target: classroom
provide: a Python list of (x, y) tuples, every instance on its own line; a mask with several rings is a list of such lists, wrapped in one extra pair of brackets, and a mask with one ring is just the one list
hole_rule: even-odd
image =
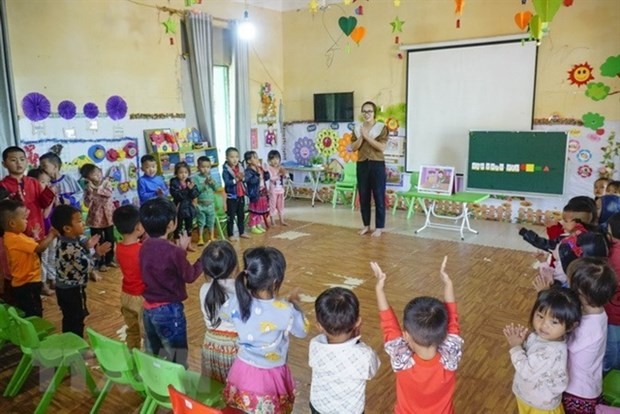
[[(363, 413), (620, 413), (620, 288), (617, 281), (620, 239), (620, 182), (620, 0), (0, 0), (0, 151), (18, 146), (3, 156), (0, 187), (0, 224), (4, 231), (0, 259), (0, 413), (140, 412)], [(237, 264), (229, 274), (257, 301), (291, 313), (291, 325), (271, 333), (272, 322), (261, 321), (261, 334), (283, 332), (275, 350), (263, 359), (269, 368), (283, 369), (287, 392), (268, 404), (231, 384), (245, 375), (213, 377), (205, 360), (210, 332), (219, 332), (207, 315), (205, 294), (213, 280), (203, 274), (215, 260), (204, 255), (228, 239)], [(558, 340), (544, 341), (533, 318), (547, 311), (546, 305), (532, 313), (534, 302), (554, 293), (572, 301), (571, 282), (585, 265), (598, 266), (614, 295), (597, 306), (573, 304), (583, 323), (596, 314), (603, 327), (593, 376), (585, 381), (597, 395), (576, 395), (571, 381), (571, 337), (580, 324), (559, 318), (567, 333)], [(317, 301), (327, 289), (354, 293), (360, 303), (347, 338), (378, 358), (357, 386), (362, 395), (355, 408), (329, 382), (318, 385), (317, 343), (333, 339)], [(563, 374), (550, 374), (550, 382), (568, 382), (545, 407), (521, 393), (517, 359), (533, 341), (564, 343)], [(433, 297), (447, 317), (438, 345), (422, 346), (403, 319), (404, 308), (418, 296)], [(76, 231), (71, 212), (82, 218), (81, 231), (97, 238), (81, 249), (91, 265), (79, 288), (48, 276), (61, 271), (62, 250), (70, 244), (64, 231)], [(142, 261), (121, 262), (125, 236), (111, 223), (115, 212), (138, 212), (142, 231), (159, 257), (146, 266)], [(28, 241), (37, 277), (25, 285), (36, 285), (37, 310), (20, 308), (31, 320), (8, 308), (25, 290), (11, 276), (27, 259), (16, 260), (10, 238)], [(112, 340), (143, 377), (142, 385), (116, 384), (104, 389), (109, 372), (94, 335)], [(63, 335), (71, 335), (77, 347), (72, 357), (43, 362), (46, 353), (33, 351), (34, 370), (26, 367), (23, 326), (34, 326), (38, 343), (57, 348)], [(252, 254), (261, 254), (280, 265), (276, 248), (286, 260), (286, 276), (256, 291), (250, 287)], [(428, 376), (419, 391), (410, 391), (417, 358), (429, 349), (447, 386), (431, 404), (423, 388), (444, 381)], [(172, 303), (183, 317), (185, 343), (171, 352), (152, 316)], [(128, 327), (125, 262), (141, 271), (146, 294), (130, 293), (139, 310)], [(153, 294), (156, 277), (144, 276), (146, 268), (183, 277), (164, 283), (168, 296)], [(258, 371), (246, 358), (254, 342), (249, 339), (225, 361)], [(153, 231), (148, 217), (166, 211), (176, 224)], [(221, 323), (235, 335), (241, 320), (234, 309)], [(144, 384), (164, 381), (164, 394), (157, 403)], [(385, 332), (390, 305), (398, 319), (397, 334)], [(176, 398), (185, 408), (171, 408), (167, 385), (178, 384)], [(31, 190), (15, 177), (27, 174), (44, 183)], [(194, 412), (185, 398), (222, 409)], [(180, 364), (152, 358), (155, 338), (163, 356)], [(166, 269), (165, 258), (180, 251), (181, 261)], [(26, 200), (30, 191), (38, 193), (35, 214)], [(408, 361), (387, 344), (400, 340)], [(95, 216), (95, 199), (105, 193), (105, 204)], [(69, 305), (66, 287), (82, 293)], [(133, 352), (130, 344), (137, 325), (142, 329)], [(338, 376), (355, 364), (351, 355)], [(258, 306), (247, 321), (261, 320)], [(82, 317), (72, 318), (71, 306), (78, 306)], [(332, 401), (317, 397), (321, 385)], [(244, 316), (242, 299), (232, 301)], [(519, 325), (535, 330), (528, 338)], [(578, 400), (588, 407), (570, 408)], [(576, 266), (564, 265), (567, 254)]]

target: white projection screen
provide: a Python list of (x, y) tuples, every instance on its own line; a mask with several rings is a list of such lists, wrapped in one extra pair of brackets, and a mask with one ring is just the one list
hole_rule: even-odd
[(522, 41), (522, 36), (507, 36), (502, 38), (494, 38), (434, 44), (407, 46), (407, 84), (406, 171), (419, 171), (421, 165), (439, 165), (454, 166), (459, 174), (466, 171), (469, 130), (531, 130), (533, 117), (537, 48), (535, 41)]

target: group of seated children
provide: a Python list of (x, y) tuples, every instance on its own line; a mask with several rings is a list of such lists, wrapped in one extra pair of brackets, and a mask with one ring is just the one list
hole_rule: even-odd
[[(615, 182), (607, 184), (609, 194), (599, 193), (597, 201), (589, 197), (581, 196), (571, 199), (563, 209), (560, 232), (555, 224), (547, 228), (548, 239), (538, 236), (530, 230), (521, 229), (520, 233), (526, 241), (550, 253), (550, 260), (540, 264), (539, 273), (532, 283), (539, 293), (531, 313), (529, 324), (532, 332), (528, 334), (528, 328), (520, 325), (509, 325), (503, 330), (511, 347), (510, 354), (515, 371), (513, 387), (520, 413), (543, 413), (595, 414), (597, 404), (601, 403), (603, 376), (612, 369), (620, 369), (620, 236), (620, 211), (613, 212), (601, 220), (603, 212), (599, 206), (606, 206), (608, 214), (617, 195), (613, 194)], [(596, 180), (595, 191), (603, 180)]]

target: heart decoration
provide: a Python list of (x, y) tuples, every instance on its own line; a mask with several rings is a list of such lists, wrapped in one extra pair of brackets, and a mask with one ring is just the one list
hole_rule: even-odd
[(531, 18), (529, 26), (530, 33), (531, 37), (540, 41), (542, 39), (543, 33), (543, 24), (544, 24), (540, 16), (536, 15)]
[(532, 0), (536, 13), (540, 16), (541, 22), (551, 22), (553, 18), (561, 6), (562, 4), (562, 0)]
[(357, 20), (354, 16), (344, 17), (344, 16), (339, 18), (338, 22), (339, 26), (345, 35), (348, 36), (352, 33), (355, 28), (357, 24)]
[(517, 25), (521, 30), (525, 30), (527, 27), (533, 15), (530, 11), (526, 11), (524, 12), (520, 12), (515, 14), (514, 19)]
[(358, 26), (360, 27), (357, 27), (352, 31), (350, 36), (353, 41), (357, 44), (359, 45), (359, 44), (364, 37), (366, 33), (366, 28), (362, 26)]

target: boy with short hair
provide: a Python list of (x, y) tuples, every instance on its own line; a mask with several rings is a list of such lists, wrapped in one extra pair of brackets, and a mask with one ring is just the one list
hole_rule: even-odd
[(29, 213), (22, 201), (7, 199), (0, 202), (0, 222), (4, 231), (3, 241), (8, 261), (11, 277), (12, 292), (15, 298), (17, 306), (24, 311), (25, 316), (37, 316), (42, 317), (41, 291), (42, 287), (41, 276), (41, 266), (39, 254), (46, 249), (53, 239), (57, 236), (57, 232), (52, 231), (42, 240), (38, 242), (24, 233), (28, 223), (27, 218)]
[(463, 339), (459, 335), (459, 326), (452, 282), (445, 270), (447, 255), (443, 261), (440, 272), (444, 287), (445, 304), (433, 297), (419, 297), (412, 300), (406, 305), (404, 312), (404, 330), (400, 327), (397, 317), (388, 302), (384, 290), (386, 276), (377, 263), (371, 261), (371, 267), (377, 279), (376, 293), (386, 353), (390, 356), (392, 368), (396, 375), (396, 400), (395, 413), (415, 413), (454, 414), (453, 397), (456, 381), (455, 371), (462, 356)]
[(143, 304), (142, 294), (145, 288), (141, 275), (139, 255), (140, 255), (141, 243), (140, 239), (144, 233), (144, 229), (140, 222), (140, 212), (136, 206), (129, 204), (120, 207), (113, 212), (113, 221), (118, 231), (122, 235), (122, 239), (116, 246), (116, 257), (123, 275), (121, 297), (121, 312), (127, 326), (126, 335), (127, 346), (130, 350), (134, 348), (140, 349), (142, 335), (141, 331)]
[(149, 238), (143, 242), (140, 251), (140, 267), (145, 289), (142, 295), (144, 299), (144, 327), (146, 336), (145, 347), (148, 352), (155, 355), (163, 354), (167, 359), (187, 367), (188, 347), (186, 321), (182, 302), (187, 298), (186, 283), (193, 283), (203, 272), (200, 258), (194, 264), (190, 264), (186, 256), (186, 251), (191, 241), (191, 237), (184, 233), (180, 236), (177, 246), (168, 240), (168, 235), (176, 229), (177, 208), (170, 200), (160, 197), (146, 201), (140, 208), (140, 220)]
[(169, 191), (162, 175), (157, 175), (157, 162), (153, 155), (148, 154), (141, 157), (140, 164), (141, 162), (141, 169), (144, 173), (138, 180), (138, 192), (140, 203), (141, 205), (153, 198), (167, 196)]
[(339, 287), (324, 290), (315, 301), (315, 310), (317, 318), (317, 326), (321, 334), (311, 340), (309, 348), (309, 364), (312, 369), (312, 379), (310, 397), (310, 407), (312, 414), (360, 414), (364, 412), (366, 382), (374, 377), (381, 363), (375, 351), (360, 340), (360, 328), (362, 320), (359, 314), (359, 300), (351, 290)]
[(93, 266), (93, 256), (101, 257), (110, 250), (111, 246), (109, 242), (98, 244), (100, 236), (96, 235), (87, 240), (82, 237), (84, 233), (84, 224), (81, 211), (72, 205), (59, 205), (54, 210), (51, 216), (52, 227), (58, 231), (60, 235), (58, 239), (56, 261), (57, 272), (56, 293), (58, 304), (63, 314), (62, 323), (62, 332), (71, 332), (83, 338), (84, 320), (88, 313), (86, 302), (86, 285)]
[(199, 233), (198, 247), (205, 244), (203, 235), (205, 226), (209, 230), (210, 241), (215, 239), (214, 229), (215, 219), (215, 192), (217, 189), (217, 185), (211, 175), (211, 161), (209, 157), (205, 156), (198, 157), (197, 164), (199, 173), (193, 176), (192, 179), (199, 192), (197, 203), (197, 218)]
[(40, 184), (36, 179), (26, 176), (27, 164), (25, 151), (21, 148), (16, 146), (12, 146), (5, 149), (2, 153), (2, 165), (8, 170), (9, 174), (0, 181), (0, 186), (4, 187), (8, 193), (8, 198), (13, 199), (17, 199), (23, 201), (25, 208), (29, 210), (28, 223), (25, 233), (28, 237), (33, 237), (37, 242), (45, 238), (43, 210), (52, 204), (55, 198), (55, 193), (49, 186), (45, 187)]

